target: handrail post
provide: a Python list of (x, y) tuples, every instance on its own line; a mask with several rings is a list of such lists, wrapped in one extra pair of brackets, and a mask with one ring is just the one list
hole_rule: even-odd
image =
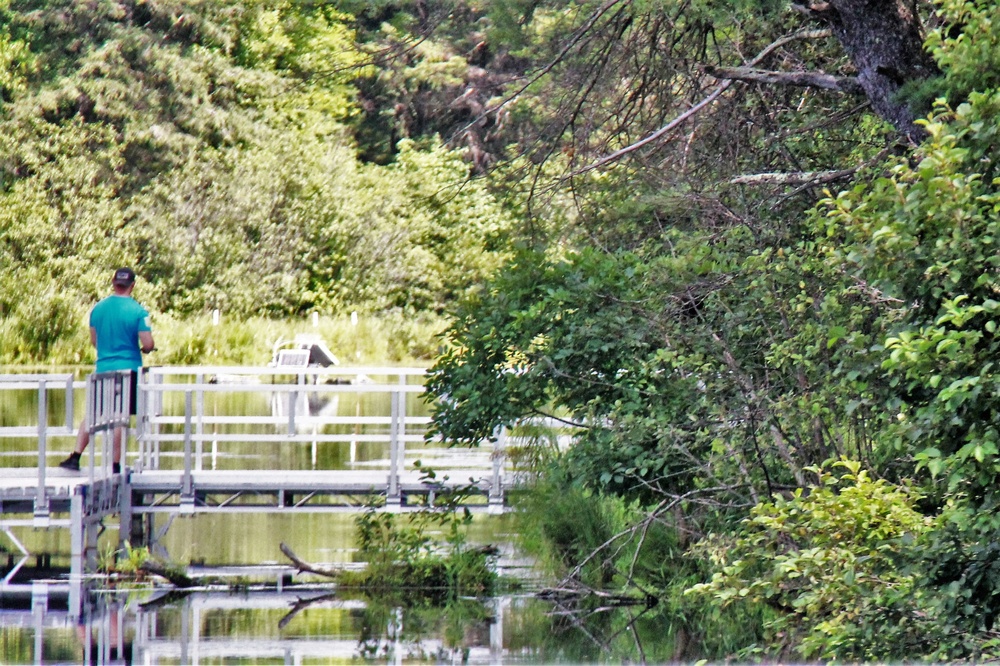
[(98, 394), (97, 387), (94, 375), (91, 374), (87, 376), (85, 387), (85, 417), (84, 422), (81, 427), (85, 426), (88, 430), (88, 434), (90, 443), (87, 454), (89, 479), (89, 483), (93, 484), (94, 477), (93, 470), (95, 454), (97, 443), (94, 438), (97, 431), (96, 419)]
[(141, 471), (144, 467), (146, 430), (147, 426), (146, 419), (148, 394), (144, 389), (147, 375), (144, 369), (140, 369), (136, 384), (137, 395), (136, 398), (137, 407), (136, 422), (136, 443), (137, 447), (136, 464), (136, 470)]
[[(101, 464), (105, 477), (110, 471), (110, 460), (113, 448), (115, 415), (116, 411), (115, 380), (109, 381), (105, 378), (101, 378), (101, 384), (104, 396), (102, 406), (102, 455)], [(108, 425), (112, 426), (109, 431)]]
[[(121, 384), (120, 400), (116, 406), (116, 428), (120, 426), (123, 430), (122, 434), (119, 465), (122, 470), (127, 462), (127, 452), (129, 441), (129, 431), (131, 427), (132, 383), (132, 375), (136, 373), (136, 390), (138, 390), (138, 369), (118, 374), (116, 381)], [(112, 442), (112, 451), (115, 446)], [(139, 399), (136, 394), (135, 399)]]
[(46, 460), (47, 438), (47, 389), (45, 379), (39, 380), (38, 403), (38, 483), (37, 492), (34, 504), (34, 527), (47, 527), (49, 519), (49, 505), (46, 490)]
[[(159, 469), (160, 455), (160, 426), (157, 421), (152, 427), (152, 438), (150, 456), (150, 467), (153, 469)], [(152, 417), (158, 417), (162, 415), (163, 411), (163, 392), (161, 388), (156, 388), (152, 397)], [(152, 383), (154, 388), (164, 384), (164, 375), (156, 373)]]
[(400, 472), (402, 465), (400, 426), (400, 398), (402, 393), (394, 389), (390, 395), (390, 467), (387, 486), (386, 506), (389, 511), (399, 511), (402, 505), (402, 499), (400, 489)]
[(199, 386), (197, 390), (197, 409), (195, 446), (196, 452), (194, 469), (201, 472), (203, 465), (202, 461), (203, 451), (204, 414), (205, 412), (204, 406), (205, 400), (204, 390), (200, 387), (204, 382), (204, 374), (198, 373), (196, 376), (196, 381)]
[(74, 389), (73, 391), (74, 378), (72, 374), (67, 377), (65, 392), (66, 397), (65, 402), (65, 425), (68, 431), (72, 433), (74, 418)]
[(488, 498), (488, 512), (491, 514), (503, 514), (504, 497), (502, 473), (506, 447), (507, 431), (506, 427), (501, 427), (495, 442), (492, 458), (492, 476)]
[(181, 492), (180, 505), (182, 513), (194, 513), (194, 500), (191, 453), (192, 407), (192, 390), (185, 390), (184, 442), (184, 469)]
[(294, 436), (296, 431), (295, 416), (297, 408), (298, 390), (294, 388), (289, 391), (288, 398), (288, 436)]

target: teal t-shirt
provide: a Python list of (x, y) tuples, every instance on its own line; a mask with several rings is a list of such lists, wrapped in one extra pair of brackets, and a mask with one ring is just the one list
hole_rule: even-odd
[(121, 370), (137, 370), (142, 367), (142, 359), (138, 335), (140, 331), (151, 331), (149, 315), (145, 308), (129, 296), (113, 294), (103, 299), (90, 311), (90, 326), (96, 330), (96, 339), (97, 358), (95, 370), (99, 373)]

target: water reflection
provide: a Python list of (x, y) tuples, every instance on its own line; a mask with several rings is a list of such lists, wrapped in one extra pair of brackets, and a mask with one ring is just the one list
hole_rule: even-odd
[[(68, 606), (64, 586), (53, 585), (17, 602), (6, 597), (0, 611), (0, 640), (5, 664), (91, 663), (96, 664), (243, 664), (276, 663), (500, 664), (589, 663), (630, 660), (653, 662), (666, 655), (635, 651), (641, 637), (633, 625), (628, 629), (616, 618), (606, 617), (575, 627), (548, 604), (529, 595), (485, 599), (457, 599), (444, 604), (410, 598), (374, 599), (338, 592), (328, 586), (265, 584), (248, 585), (234, 593), (230, 588), (204, 589), (188, 593), (149, 589), (122, 590), (93, 587), (93, 581), (82, 590), (79, 614)], [(622, 651), (621, 636), (634, 643)]]

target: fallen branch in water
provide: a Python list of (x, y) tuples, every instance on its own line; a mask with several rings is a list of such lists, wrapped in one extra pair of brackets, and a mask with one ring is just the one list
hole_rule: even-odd
[(197, 584), (193, 580), (183, 573), (175, 569), (170, 568), (152, 559), (147, 559), (137, 568), (141, 571), (159, 576), (167, 580), (176, 587), (181, 588), (188, 588), (193, 587)]
[(308, 572), (327, 577), (334, 578), (338, 578), (341, 573), (335, 570), (318, 568), (314, 565), (307, 562), (298, 557), (283, 541), (279, 547), (283, 554), (290, 559), (297, 568), (299, 572)]

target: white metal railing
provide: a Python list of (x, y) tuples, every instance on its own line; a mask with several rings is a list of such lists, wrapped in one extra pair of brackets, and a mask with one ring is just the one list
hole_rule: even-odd
[(90, 434), (89, 459), (89, 475), (91, 484), (95, 477), (97, 443), (94, 436), (101, 435), (102, 453), (101, 462), (105, 477), (110, 474), (113, 461), (112, 451), (115, 430), (121, 429), (125, 431), (122, 436), (123, 458), (127, 442), (127, 431), (131, 424), (132, 380), (132, 371), (115, 371), (88, 375), (86, 383), (86, 412), (85, 421)]
[[(138, 405), (136, 471), (160, 469), (164, 444), (173, 443), (183, 450), (171, 454), (182, 456), (181, 502), (193, 502), (193, 474), (204, 469), (205, 447), (211, 445), (213, 461), (219, 446), (239, 442), (308, 443), (313, 447), (312, 459), (316, 460), (316, 446), (326, 443), (382, 443), (388, 447), (387, 498), (390, 503), (400, 501), (400, 475), (405, 468), (407, 442), (424, 442), (423, 430), (431, 422), (428, 416), (407, 415), (406, 398), (424, 393), (424, 385), (408, 383), (410, 378), (424, 376), (423, 368), (368, 367), (346, 368), (289, 367), (172, 366), (149, 368), (140, 379)], [(371, 416), (312, 413), (300, 408), (309, 397), (332, 397), (362, 394), (388, 395), (388, 413)], [(206, 410), (206, 394), (267, 394), (273, 402), (271, 415), (220, 414)], [(502, 504), (503, 456), (504, 437), (496, 442), (484, 469), (491, 474), (490, 504)], [(354, 432), (329, 432), (327, 426), (354, 426)], [(381, 432), (359, 432), (363, 427), (380, 426)], [(230, 432), (241, 427), (254, 427), (254, 432)], [(372, 377), (388, 377), (377, 383)], [(172, 400), (171, 409), (166, 409), (168, 399)]]
[[(45, 526), (50, 514), (50, 490), (47, 486), (47, 459), (50, 454), (48, 443), (50, 438), (65, 437), (76, 439), (78, 432), (74, 427), (75, 398), (74, 394), (77, 389), (85, 389), (85, 421), (93, 439), (93, 435), (129, 425), (129, 404), (131, 388), (127, 373), (90, 374), (85, 381), (75, 381), (73, 374), (0, 374), (0, 391), (19, 391), (32, 390), (37, 393), (37, 421), (35, 425), (0, 426), (0, 438), (35, 438), (37, 443), (37, 482), (34, 501), (34, 521), (37, 526)], [(49, 424), (50, 393), (63, 392), (64, 410), (64, 424), (56, 426)], [(102, 463), (110, 473), (109, 437), (104, 436), (103, 443)], [(95, 477), (95, 444), (90, 447), (89, 479), (92, 484)]]
[[(73, 374), (0, 374), (0, 390), (7, 391), (12, 390), (16, 391), (33, 390), (37, 391), (37, 423), (33, 426), (0, 426), (0, 438), (18, 437), (16, 438), (36, 437), (38, 442), (37, 455), (38, 464), (37, 475), (37, 488), (34, 506), (34, 514), (37, 521), (47, 520), (49, 503), (46, 491), (46, 473), (48, 450), (48, 441), (50, 437), (75, 437), (74, 424), (74, 389), (84, 388), (84, 383), (75, 381)], [(65, 414), (64, 426), (49, 426), (49, 392), (60, 391), (64, 392)]]
[[(409, 382), (427, 373), (421, 368), (369, 367), (356, 368), (191, 366), (146, 367), (139, 376), (135, 451), (129, 455), (126, 439), (123, 461), (133, 458), (135, 471), (159, 468), (163, 444), (179, 443), (183, 467), (183, 492), (192, 497), (193, 473), (203, 469), (206, 445), (211, 445), (213, 456), (220, 446), (233, 442), (311, 443), (315, 462), (317, 446), (326, 443), (383, 443), (388, 447), (387, 484), (390, 500), (399, 498), (399, 477), (406, 467), (406, 444), (423, 442), (429, 417), (407, 414), (407, 397), (424, 393), (424, 385)], [(77, 381), (72, 374), (0, 374), (0, 390), (37, 391), (38, 417), (35, 425), (0, 426), (0, 438), (36, 438), (38, 467), (35, 500), (36, 524), (47, 519), (49, 506), (46, 485), (48, 442), (54, 437), (78, 437), (74, 424), (75, 390), (86, 389), (85, 418), (92, 437), (89, 453), (89, 478), (94, 484), (98, 443), (93, 436), (102, 435), (101, 465), (110, 472), (113, 429), (129, 426), (129, 384), (126, 372), (89, 375), (85, 381)], [(303, 407), (311, 396), (329, 397), (379, 393), (389, 397), (387, 414), (365, 415), (313, 414)], [(209, 414), (205, 407), (205, 396), (215, 393), (270, 394), (273, 408), (270, 415)], [(476, 455), (475, 467), (491, 473), (491, 503), (502, 503), (502, 490), (505, 436), (501, 436), (489, 453)], [(50, 425), (50, 395), (56, 391), (64, 391), (65, 417), (62, 425)], [(352, 426), (355, 432), (329, 432), (328, 426)], [(255, 426), (259, 432), (232, 432), (241, 426)], [(167, 411), (168, 398), (175, 401)]]

